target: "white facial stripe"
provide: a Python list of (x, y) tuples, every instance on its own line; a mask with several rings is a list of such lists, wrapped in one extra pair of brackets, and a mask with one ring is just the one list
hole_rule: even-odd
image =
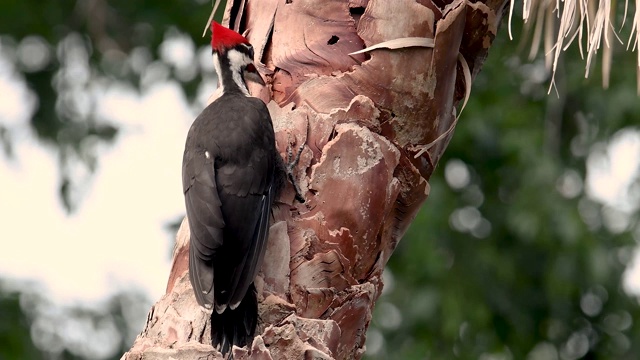
[(215, 89), (217, 93), (219, 89), (221, 95), (224, 91), (224, 90), (221, 78), (221, 69), (220, 62), (218, 54), (214, 52), (213, 55), (213, 61), (214, 67), (218, 77), (218, 89)]
[(242, 67), (252, 62), (252, 59), (251, 59), (243, 53), (234, 49), (230, 49), (227, 54), (232, 72), (233, 80), (243, 92), (245, 95), (249, 96), (248, 90), (242, 79), (241, 71)]

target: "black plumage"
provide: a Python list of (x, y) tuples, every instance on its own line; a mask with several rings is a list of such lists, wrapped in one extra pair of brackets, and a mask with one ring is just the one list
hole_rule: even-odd
[[(183, 187), (188, 218), (191, 231), (191, 241), (189, 262), (190, 278), (198, 303), (206, 307), (214, 306), (213, 314), (224, 314), (228, 319), (246, 295), (252, 298), (246, 301), (257, 304), (252, 284), (263, 258), (268, 233), (269, 217), (276, 192), (275, 173), (277, 161), (273, 127), (266, 107), (261, 100), (234, 93), (225, 93), (206, 108), (194, 122), (188, 134), (183, 161)], [(243, 346), (254, 333), (257, 320), (257, 308), (249, 319), (243, 319), (243, 314), (238, 314), (245, 329), (227, 339), (232, 344)], [(226, 349), (225, 339), (220, 338), (217, 344)]]
[(225, 353), (234, 345), (243, 346), (252, 341), (258, 320), (256, 291), (253, 282), (264, 257), (271, 208), (279, 186), (276, 180), (276, 169), (280, 160), (276, 149), (273, 125), (267, 108), (261, 100), (248, 96), (244, 73), (241, 78), (232, 72), (255, 70), (250, 63), (233, 64), (229, 62), (252, 57), (253, 51), (249, 45), (241, 44), (233, 56), (228, 56), (229, 51), (213, 53), (223, 94), (203, 110), (191, 126), (186, 141), (182, 171), (185, 202), (191, 233), (189, 261), (189, 274), (196, 298), (200, 305), (213, 310), (211, 315), (213, 345)]

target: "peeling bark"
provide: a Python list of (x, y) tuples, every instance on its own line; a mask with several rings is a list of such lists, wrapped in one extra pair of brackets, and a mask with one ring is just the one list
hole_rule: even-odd
[[(457, 56), (462, 53), (474, 76), (479, 72), (492, 43), (507, 1), (501, 0), (483, 2), (411, 0), (273, 0), (247, 1), (232, 11), (232, 0), (228, 1), (225, 22), (249, 37), (270, 87), (251, 89), (268, 104), (274, 123), (278, 147), (286, 160), (287, 151), (305, 145), (295, 174), (308, 202), (295, 204), (293, 190), (287, 188), (276, 205), (264, 264), (257, 280), (261, 322), (250, 348), (233, 348), (234, 359), (360, 359), (373, 307), (382, 290), (381, 271), (429, 193), (428, 181), (453, 132), (424, 148), (455, 125), (456, 109), (465, 92), (464, 76)], [(185, 220), (180, 228), (166, 294), (151, 308), (145, 328), (122, 359), (219, 358), (220, 354), (211, 348), (209, 316), (197, 306), (187, 275), (189, 230)], [(403, 37), (428, 37), (436, 40), (433, 48), (378, 49), (364, 55), (347, 55), (380, 42)]]

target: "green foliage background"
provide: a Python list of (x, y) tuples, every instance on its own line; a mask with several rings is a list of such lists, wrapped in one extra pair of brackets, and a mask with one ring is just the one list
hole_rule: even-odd
[[(635, 65), (632, 54), (616, 53), (610, 90), (601, 90), (598, 75), (584, 81), (584, 64), (574, 49), (561, 64), (556, 79), (560, 95), (546, 95), (549, 79), (540, 61), (527, 62), (516, 42), (508, 41), (504, 27), (474, 85), (472, 95), (438, 170), (431, 180), (431, 195), (389, 263), (384, 296), (380, 298), (368, 336), (369, 359), (636, 359), (640, 353), (640, 310), (636, 298), (624, 293), (621, 278), (636, 245), (633, 234), (638, 218), (634, 210), (622, 232), (606, 226), (606, 213), (614, 211), (588, 197), (585, 191), (586, 161), (590, 151), (606, 142), (622, 128), (635, 129), (640, 116), (640, 102), (636, 96)], [(74, 161), (92, 172), (100, 162), (95, 146), (102, 143), (117, 145), (118, 128), (90, 111), (79, 109), (58, 79), (65, 64), (61, 42), (74, 32), (89, 55), (90, 80), (123, 82), (140, 89), (143, 75), (129, 64), (130, 53), (143, 50), (151, 62), (160, 61), (159, 48), (169, 33), (178, 31), (192, 37), (195, 44), (204, 44), (200, 36), (210, 8), (205, 2), (172, 0), (146, 5), (122, 0), (41, 2), (8, 0), (0, 12), (0, 54), (17, 67), (17, 75), (37, 94), (38, 106), (29, 123), (41, 144), (58, 155), (60, 172), (58, 181), (61, 202), (68, 211), (83, 211), (72, 189), (83, 185), (70, 177), (69, 163)], [(0, 359), (46, 359), (119, 358), (143, 324), (126, 318), (134, 307), (143, 321), (150, 300), (134, 291), (118, 295), (99, 307), (69, 306), (59, 315), (92, 324), (89, 328), (98, 331), (107, 323), (120, 334), (106, 351), (94, 353), (60, 337), (56, 349), (35, 346), (31, 336), (38, 336), (42, 320), (32, 308), (52, 306), (30, 286), (0, 283)], [(36, 35), (46, 42), (54, 55), (45, 66), (34, 70), (23, 64), (16, 50), (26, 37)], [(12, 149), (16, 139), (10, 126), (0, 119), (0, 138), (6, 160), (21, 158)], [(192, 102), (202, 76), (180, 81)], [(469, 175), (468, 181), (456, 183), (455, 172)], [(173, 68), (167, 78), (181, 79)], [(571, 191), (561, 190), (568, 180)], [(99, 99), (90, 99), (92, 109)]]

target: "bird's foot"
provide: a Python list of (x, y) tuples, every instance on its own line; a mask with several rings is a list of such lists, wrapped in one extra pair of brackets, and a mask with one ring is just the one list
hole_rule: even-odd
[(299, 146), (295, 155), (295, 157), (293, 153), (293, 144), (287, 147), (287, 161), (285, 166), (285, 170), (288, 178), (294, 189), (295, 193), (295, 199), (301, 203), (305, 203), (305, 199), (299, 186), (295, 178), (293, 173), (295, 168), (299, 162), (302, 152), (304, 149), (305, 145), (304, 143)]

